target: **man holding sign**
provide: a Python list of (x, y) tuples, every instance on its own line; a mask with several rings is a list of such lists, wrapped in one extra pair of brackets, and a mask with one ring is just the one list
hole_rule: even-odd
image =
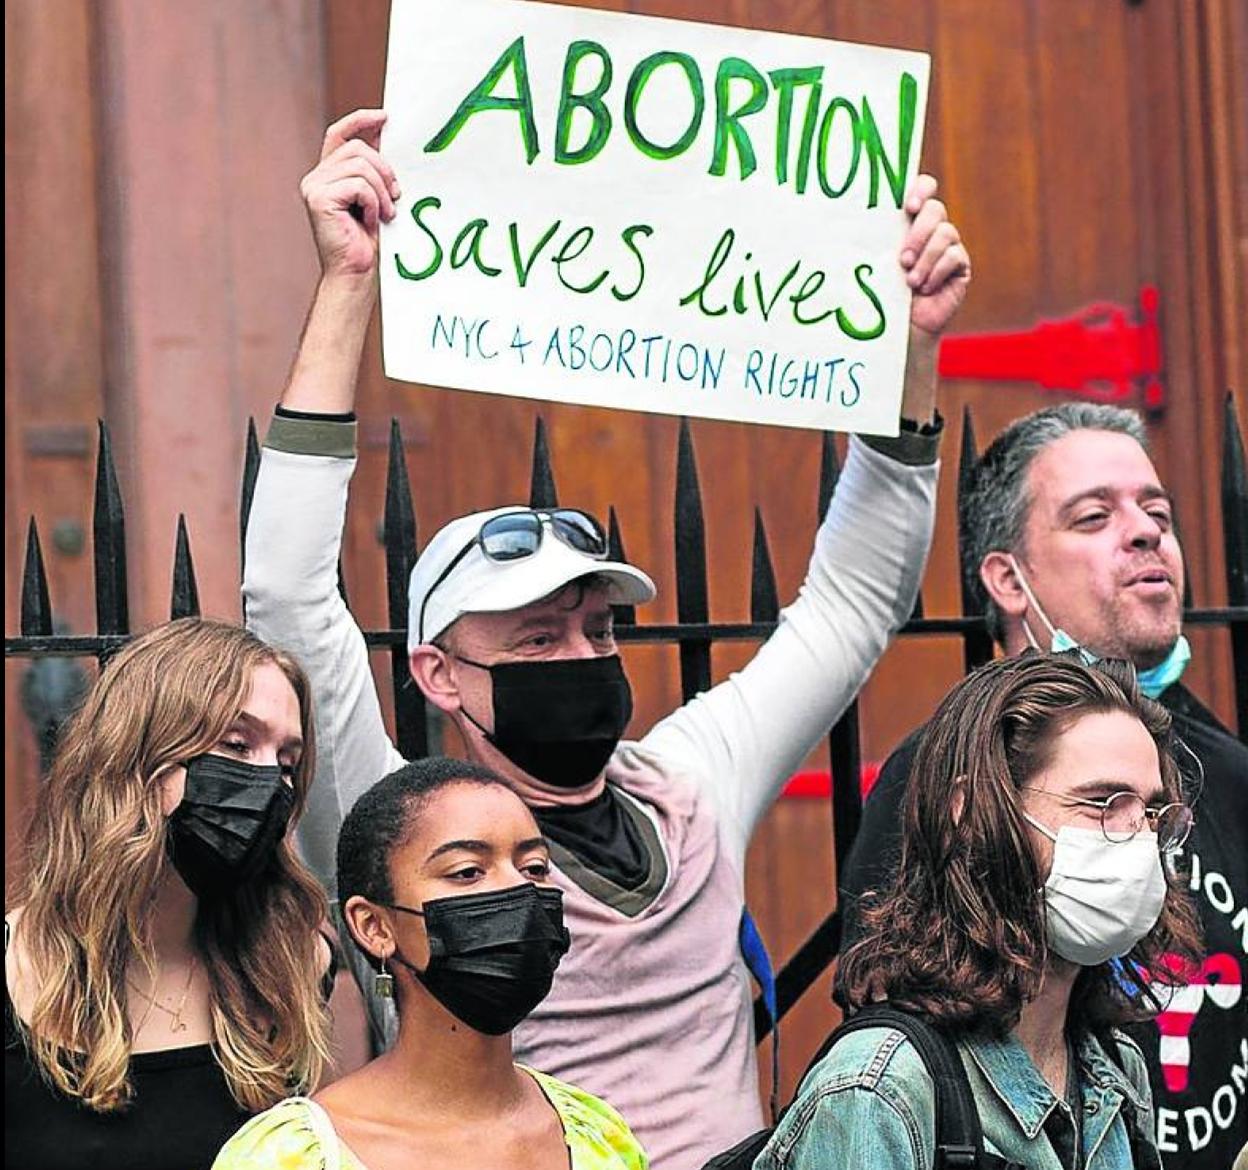
[[(619, 1109), (662, 1170), (693, 1167), (761, 1124), (748, 977), (737, 947), (748, 837), (789, 775), (850, 702), (913, 605), (931, 535), (936, 479), (934, 393), (937, 340), (966, 294), (970, 263), (929, 178), (920, 176), (906, 196), (899, 273), (913, 293), (900, 437), (854, 440), (798, 600), (785, 611), (779, 628), (742, 671), (668, 717), (638, 742), (621, 742), (632, 702), (611, 629), (611, 604), (649, 601), (655, 588), (640, 569), (608, 560), (601, 526), (584, 512), (505, 507), (454, 520), (430, 540), (412, 574), (409, 617), (410, 670), (416, 685), (462, 734), (467, 754), (500, 772), (533, 809), (550, 846), (572, 941), (549, 996), (516, 1032), (518, 1059), (599, 1093)], [(337, 591), (336, 569), (355, 444), (354, 385), (373, 302), (380, 227), (405, 206), (394, 171), (377, 150), (385, 113), (359, 110), (328, 129), (320, 163), (301, 185), (323, 269), (300, 349), (266, 443), (250, 518), (244, 591), (249, 626), (300, 657), (313, 681), (317, 710), (319, 776), (304, 821), (304, 854), (324, 879), (331, 875), (337, 826), (359, 793), (402, 762), (386, 734), (361, 634)], [(462, 869), (467, 890), (474, 876), (472, 843), (464, 843)]]

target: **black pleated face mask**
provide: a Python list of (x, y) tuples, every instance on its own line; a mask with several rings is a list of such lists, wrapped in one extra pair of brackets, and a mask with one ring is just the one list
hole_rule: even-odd
[(422, 972), (395, 953), (394, 959), (410, 971), (450, 1013), (473, 1029), (488, 1035), (500, 1035), (510, 1031), (536, 1007), (550, 991), (555, 970), (570, 945), (570, 936), (563, 923), (561, 890), (527, 883), (507, 889), (427, 900), (422, 911), (395, 904), (389, 908), (424, 917), (430, 951), (429, 966)]
[(202, 900), (212, 900), (259, 876), (267, 867), (285, 833), (294, 805), (294, 794), (278, 766), (254, 765), (212, 754), (204, 754), (187, 761), (184, 797), (169, 817), (167, 842), (171, 861), (189, 888)]
[(482, 730), (489, 742), (530, 776), (552, 786), (569, 789), (581, 787), (596, 779), (610, 759), (632, 715), (632, 693), (618, 655), (591, 658), (485, 664), (457, 656), (461, 662), (489, 671), (492, 687), (494, 730), (487, 733), (465, 709), (464, 714)]

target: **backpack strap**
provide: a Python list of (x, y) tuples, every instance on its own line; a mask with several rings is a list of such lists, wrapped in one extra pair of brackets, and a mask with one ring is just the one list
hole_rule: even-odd
[(936, 1149), (935, 1170), (974, 1170), (985, 1165), (981, 1125), (966, 1072), (957, 1049), (952, 1041), (923, 1017), (886, 1004), (877, 1004), (861, 1009), (842, 1027), (841, 1032), (881, 1026), (896, 1029), (904, 1034), (916, 1050), (932, 1078), (935, 1086), (934, 1103)]
[(935, 1139), (936, 1143), (935, 1170), (987, 1170), (1008, 1165), (994, 1155), (985, 1155), (982, 1129), (967, 1075), (957, 1048), (950, 1038), (922, 1017), (886, 1004), (873, 1004), (861, 1009), (834, 1033), (835, 1040), (850, 1032), (875, 1027), (893, 1028), (903, 1033), (918, 1053), (934, 1082)]
[[(935, 1149), (934, 1170), (1026, 1170), (1021, 1165), (984, 1150), (982, 1128), (967, 1074), (955, 1043), (927, 1019), (886, 1003), (864, 1006), (826, 1037), (799, 1079), (799, 1085), (842, 1037), (854, 1031), (880, 1027), (893, 1028), (903, 1033), (913, 1046), (934, 1082)], [(753, 1135), (706, 1164), (703, 1170), (734, 1170), (752, 1165), (774, 1130), (767, 1129)], [(784, 1117), (792, 1103), (779, 1114)]]

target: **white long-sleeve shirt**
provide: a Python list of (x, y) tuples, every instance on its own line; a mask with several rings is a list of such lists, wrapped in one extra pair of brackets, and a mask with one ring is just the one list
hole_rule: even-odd
[[(855, 697), (894, 631), (911, 613), (931, 538), (937, 469), (916, 435), (875, 445), (908, 453), (905, 463), (855, 438), (796, 602), (783, 611), (778, 628), (743, 669), (661, 721), (642, 740), (619, 745), (605, 776), (654, 829), (665, 875), (643, 906), (604, 894), (603, 880), (557, 860), (553, 880), (565, 891), (565, 915), (573, 940), (549, 996), (514, 1032), (517, 1059), (604, 1097), (622, 1113), (660, 1170), (692, 1170), (763, 1123), (758, 1093), (749, 980), (738, 949), (746, 848), (754, 828), (794, 769)], [(337, 590), (337, 567), (353, 458), (354, 425), (277, 418), (266, 442), (249, 521), (244, 595), (248, 626), (262, 638), (297, 655), (313, 681), (318, 769), (300, 831), (304, 856), (333, 893), (337, 828), (355, 800), (373, 782), (404, 763), (385, 730), (362, 635)]]

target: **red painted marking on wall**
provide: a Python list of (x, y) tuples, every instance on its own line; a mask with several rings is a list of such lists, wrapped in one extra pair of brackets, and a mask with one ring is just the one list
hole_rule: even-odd
[[(782, 796), (786, 798), (809, 799), (829, 799), (831, 794), (831, 776), (828, 770), (809, 770), (795, 773), (783, 790)], [(878, 778), (881, 768), (880, 762), (868, 762), (861, 767), (860, 788), (863, 799), (867, 797)]]
[(1047, 390), (1066, 391), (1094, 401), (1123, 402), (1131, 398), (1137, 386), (1143, 406), (1152, 412), (1163, 408), (1166, 394), (1160, 378), (1163, 362), (1161, 335), (1157, 322), (1160, 294), (1154, 286), (1144, 286), (1139, 295), (1139, 321), (1131, 321), (1131, 309), (1114, 303), (1095, 303), (1063, 319), (1041, 321), (1030, 330), (953, 336), (943, 339), (939, 354), (940, 375), (952, 378), (1035, 382)]

